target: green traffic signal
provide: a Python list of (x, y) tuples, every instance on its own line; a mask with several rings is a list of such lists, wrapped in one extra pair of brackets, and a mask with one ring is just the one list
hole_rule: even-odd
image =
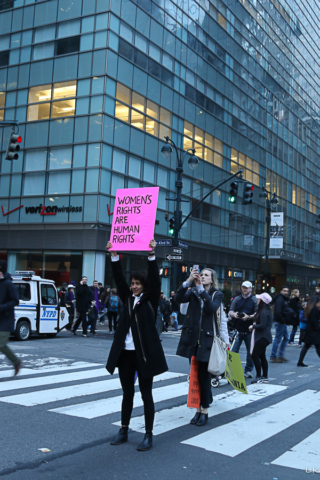
[(173, 230), (175, 229), (169, 228), (169, 235), (174, 236), (175, 231)]
[(229, 199), (228, 199), (230, 203), (236, 203), (236, 197), (234, 196), (229, 196)]
[(238, 186), (238, 182), (232, 182), (230, 186), (230, 190), (229, 194), (230, 194), (228, 201), (229, 199), (229, 202), (235, 204), (237, 202)]

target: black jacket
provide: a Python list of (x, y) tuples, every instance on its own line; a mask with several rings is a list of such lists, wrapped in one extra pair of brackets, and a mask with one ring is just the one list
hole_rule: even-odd
[[(212, 300), (213, 293), (217, 290), (213, 288), (208, 292), (204, 290), (200, 295), (195, 287), (190, 290), (181, 286), (174, 298), (177, 303), (185, 303), (189, 302), (187, 313), (182, 328), (181, 336), (177, 350), (177, 355), (191, 359), (192, 356), (196, 355), (196, 359), (203, 362), (208, 362), (213, 342), (214, 335), (213, 326), (213, 317), (217, 318), (216, 313), (220, 306), (223, 299), (223, 293), (218, 291)], [(201, 300), (203, 300), (203, 310), (201, 315)]]
[(290, 316), (291, 311), (288, 306), (288, 298), (282, 295), (283, 294), (279, 294), (275, 297), (274, 304), (274, 322), (277, 322), (283, 324), (287, 323)]
[(93, 292), (87, 284), (82, 284), (84, 285), (79, 284), (76, 288), (76, 304), (77, 312), (82, 313), (88, 312), (90, 310), (91, 306), (91, 301), (95, 300), (94, 299), (94, 295)]
[(159, 269), (156, 260), (148, 261), (148, 279), (149, 289), (143, 295), (133, 310), (134, 298), (123, 274), (121, 261), (111, 262), (113, 275), (117, 288), (118, 295), (123, 303), (123, 307), (116, 329), (112, 346), (109, 355), (106, 368), (112, 375), (116, 367), (117, 367), (120, 355), (125, 346), (125, 339), (130, 327), (131, 327), (134, 344), (140, 372), (143, 378), (150, 378), (165, 372), (168, 368), (156, 326), (156, 318), (161, 290), (161, 284), (159, 274)]
[(169, 322), (171, 313), (172, 313), (172, 308), (171, 304), (169, 300), (163, 300), (163, 310), (162, 312), (164, 321), (167, 322)]
[(292, 319), (292, 324), (294, 327), (298, 326), (300, 322), (299, 320), (299, 316), (300, 312), (302, 309), (302, 307), (300, 303), (300, 298), (295, 296), (296, 297), (291, 298), (289, 303), (289, 307), (291, 308), (293, 312)]
[(311, 311), (308, 319), (304, 337), (303, 341), (307, 344), (315, 345), (320, 344), (320, 313), (319, 311), (315, 306)]
[(272, 336), (271, 332), (272, 322), (272, 313), (270, 308), (268, 307), (264, 307), (261, 311), (260, 313), (259, 324), (252, 326), (255, 330), (255, 342), (261, 338), (265, 338), (268, 340), (269, 344), (272, 343)]
[(178, 302), (176, 300), (176, 294), (175, 297), (170, 297), (170, 301), (172, 309), (172, 312), (179, 312), (180, 310), (180, 306)]
[(19, 305), (19, 299), (17, 291), (11, 280), (11, 275), (7, 272), (1, 280), (0, 278), (0, 331), (9, 332), (14, 331), (14, 307)]
[[(68, 306), (68, 310), (74, 310), (74, 308), (75, 304), (73, 303), (72, 302), (69, 290), (65, 295), (64, 298), (64, 307), (67, 303)], [(75, 302), (75, 295), (73, 292), (73, 299)]]

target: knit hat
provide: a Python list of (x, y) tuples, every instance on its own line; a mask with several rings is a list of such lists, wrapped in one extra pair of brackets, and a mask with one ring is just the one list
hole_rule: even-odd
[(7, 271), (7, 262), (3, 260), (0, 260), (0, 273), (1, 271), (4, 275)]
[(267, 293), (263, 293), (259, 295), (256, 295), (257, 300), (258, 299), (261, 299), (264, 303), (268, 304), (272, 302), (272, 297)]

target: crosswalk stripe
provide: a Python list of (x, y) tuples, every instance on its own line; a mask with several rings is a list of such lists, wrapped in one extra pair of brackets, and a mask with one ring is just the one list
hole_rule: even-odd
[[(288, 387), (268, 384), (263, 384), (259, 385), (252, 385), (248, 386), (248, 396), (235, 390), (214, 396), (209, 413), (210, 418), (217, 415), (242, 407), (246, 405), (284, 390)], [(156, 413), (153, 434), (159, 435), (188, 424), (196, 410), (188, 408), (186, 405), (184, 405), (170, 409), (166, 409)], [(144, 416), (131, 418), (130, 427), (133, 431), (144, 432), (145, 426)], [(115, 422), (114, 425), (121, 425), (121, 422)]]
[[(22, 394), (9, 396), (0, 398), (0, 402), (10, 403), (25, 406), (34, 406), (78, 397), (113, 391), (121, 388), (119, 377), (114, 379), (69, 386), (62, 387), (46, 390), (38, 391)], [(183, 374), (171, 372), (167, 372), (162, 375), (155, 378), (155, 381), (168, 380), (184, 376)], [(104, 374), (106, 377), (106, 372), (104, 369)]]
[[(16, 380), (19, 380), (23, 376), (33, 375), (45, 373), (49, 373), (62, 371), (69, 370), (91, 367), (101, 366), (101, 363), (77, 362), (67, 365), (63, 364), (42, 367), (35, 369), (22, 368)], [(14, 369), (0, 371), (0, 378), (6, 378), (13, 377)]]
[[(115, 397), (64, 407), (48, 410), (53, 412), (82, 418), (91, 419), (122, 411), (121, 410), (122, 395)], [(160, 387), (153, 390), (153, 397), (155, 402), (159, 402), (178, 397), (187, 395), (188, 389), (188, 382), (181, 382), (181, 383)], [(140, 392), (136, 392), (134, 400), (134, 407), (139, 407), (143, 405), (143, 403)], [(158, 376), (153, 380), (155, 381), (160, 377)]]
[(320, 393), (312, 390), (305, 391), (264, 409), (225, 425), (215, 428), (182, 442), (184, 444), (195, 446), (210, 451), (233, 457), (237, 456), (252, 447), (277, 434), (316, 412), (320, 409)]
[(81, 380), (90, 379), (97, 377), (105, 377), (110, 375), (104, 367), (100, 369), (96, 369), (62, 374), (49, 376), (31, 378), (21, 379), (14, 380), (0, 383), (0, 392), (3, 392), (13, 390), (43, 386), (59, 383), (63, 383)]
[(285, 467), (289, 467), (306, 471), (307, 468), (311, 472), (313, 468), (317, 468), (320, 470), (319, 462), (320, 442), (320, 429), (311, 435), (306, 438), (301, 442), (293, 447), (275, 460), (270, 463), (281, 466)]

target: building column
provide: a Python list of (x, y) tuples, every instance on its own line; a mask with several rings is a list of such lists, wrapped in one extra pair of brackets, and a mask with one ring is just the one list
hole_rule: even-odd
[(94, 275), (96, 280), (104, 285), (105, 275), (105, 274), (106, 252), (96, 252), (95, 255), (95, 270)]

